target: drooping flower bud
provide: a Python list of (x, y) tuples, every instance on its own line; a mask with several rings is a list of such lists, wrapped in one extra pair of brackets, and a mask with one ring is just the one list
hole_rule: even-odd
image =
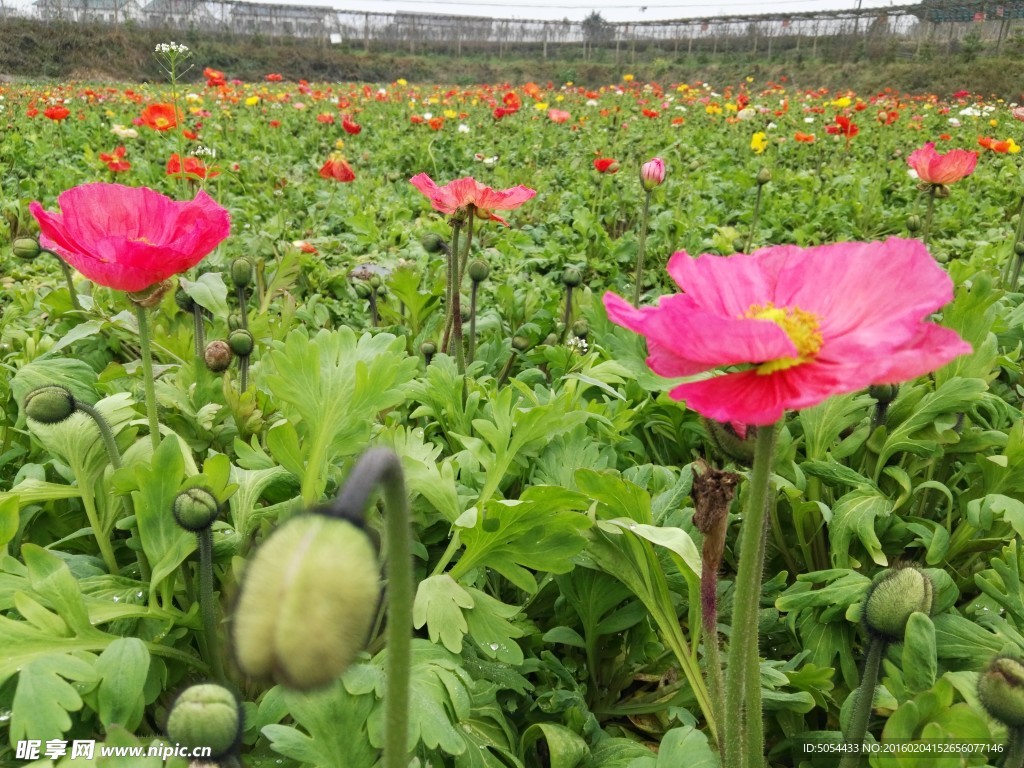
[(664, 161), (660, 157), (656, 157), (642, 165), (640, 174), (642, 186), (646, 191), (650, 191), (664, 183), (666, 170)]
[(1015, 255), (1020, 256), (1024, 256), (1024, 241), (1019, 241), (1014, 244), (1014, 249)]
[(562, 283), (567, 287), (574, 288), (579, 286), (582, 281), (582, 277), (578, 269), (572, 267), (568, 267), (562, 272), (561, 279)]
[(479, 260), (475, 260), (467, 266), (470, 279), (475, 283), (480, 283), (486, 280), (489, 275), (489, 267), (486, 262)]
[(75, 399), (71, 391), (61, 386), (49, 385), (31, 391), (26, 397), (24, 404), (25, 413), (28, 418), (47, 424), (57, 424), (69, 418), (76, 410), (76, 404)]
[(175, 303), (181, 311), (190, 313), (194, 311), (195, 303), (192, 298), (183, 288), (179, 287), (175, 293)]
[(373, 291), (369, 285), (364, 281), (359, 281), (353, 284), (356, 295), (360, 298), (367, 299), (372, 295)]
[(930, 613), (932, 607), (934, 587), (930, 578), (917, 567), (908, 566), (885, 570), (876, 577), (866, 596), (863, 611), (863, 622), (868, 633), (889, 642), (902, 642), (909, 617), (915, 612)]
[(244, 673), (257, 677), (269, 677), (289, 687), (305, 691), (330, 684), (350, 666), (367, 641), (376, 614), (381, 591), (378, 560), (366, 534), (347, 520), (314, 514), (292, 518), (270, 536), (251, 561), (246, 572), (235, 612), (232, 636), (236, 659)]
[(127, 293), (128, 297), (135, 304), (144, 308), (151, 308), (159, 305), (164, 296), (173, 285), (172, 280), (168, 278), (152, 285), (140, 291)]
[(175, 520), (182, 528), (191, 532), (198, 532), (208, 529), (218, 517), (220, 510), (220, 504), (212, 492), (203, 487), (193, 487), (179, 493), (173, 501), (172, 512)]
[(252, 281), (254, 267), (251, 259), (247, 257), (243, 256), (235, 259), (231, 264), (230, 269), (230, 273), (233, 284), (238, 288), (244, 288), (250, 285)]
[(210, 757), (216, 760), (236, 750), (240, 744), (243, 730), (243, 713), (237, 698), (226, 688), (213, 684), (198, 684), (185, 689), (175, 701), (167, 720), (166, 730), (169, 740), (194, 749), (205, 747), (210, 749)]
[(13, 252), (16, 257), (23, 260), (33, 260), (42, 253), (42, 249), (35, 238), (23, 237), (14, 240), (13, 245)]
[(423, 235), (420, 242), (425, 251), (429, 253), (447, 252), (449, 249), (443, 238), (439, 235), (435, 233), (428, 233)]
[(733, 423), (722, 423), (709, 419), (701, 418), (713, 446), (724, 458), (730, 459), (743, 466), (752, 466), (754, 457), (755, 439), (758, 427)]
[(213, 372), (221, 372), (225, 370), (230, 366), (232, 359), (232, 352), (230, 347), (226, 341), (218, 339), (210, 342), (206, 347), (204, 357), (208, 369)]
[(228, 339), (228, 344), (232, 352), (237, 356), (242, 357), (250, 355), (254, 348), (254, 339), (251, 333), (245, 329), (240, 328), (230, 332)]
[(1024, 666), (1019, 659), (1008, 656), (996, 656), (978, 679), (978, 698), (990, 715), (1003, 723), (1010, 729), (1024, 728)]

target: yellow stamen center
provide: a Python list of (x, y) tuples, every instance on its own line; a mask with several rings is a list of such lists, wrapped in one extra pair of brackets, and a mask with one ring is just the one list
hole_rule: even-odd
[(798, 357), (785, 357), (760, 363), (755, 369), (758, 374), (765, 375), (790, 368), (808, 361), (820, 350), (823, 340), (820, 330), (819, 317), (815, 314), (796, 307), (779, 308), (770, 302), (764, 305), (751, 305), (744, 317), (774, 322), (783, 330), (794, 344), (798, 353)]

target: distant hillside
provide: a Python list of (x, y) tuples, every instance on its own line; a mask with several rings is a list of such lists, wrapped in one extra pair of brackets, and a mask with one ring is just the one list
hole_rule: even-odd
[(815, 59), (803, 53), (768, 56), (725, 54), (668, 55), (660, 50), (638, 52), (632, 62), (615, 64), (613, 52), (598, 50), (586, 61), (581, 50), (560, 49), (561, 58), (513, 57), (476, 52), (457, 57), (438, 54), (410, 55), (399, 52), (371, 52), (339, 46), (324, 46), (305, 40), (222, 35), (196, 31), (56, 23), (0, 18), (0, 74), (18, 78), (105, 81), (155, 81), (164, 79), (152, 55), (155, 44), (172, 40), (185, 43), (195, 51), (197, 68), (189, 75), (199, 82), (203, 68), (209, 66), (244, 80), (256, 80), (271, 72), (280, 72), (287, 80), (389, 82), (402, 77), (411, 82), (472, 84), (482, 82), (569, 81), (592, 86), (618, 82), (627, 71), (638, 79), (674, 82), (701, 80), (718, 84), (733, 83), (750, 74), (762, 82), (786, 77), (797, 87), (852, 88), (864, 94), (887, 87), (912, 93), (936, 93), (944, 95), (964, 89), (1024, 103), (1024, 85), (1018, 75), (1024, 60), (1017, 38), (999, 57), (975, 57), (977, 52), (891, 61), (885, 55), (871, 58), (864, 51), (845, 62)]

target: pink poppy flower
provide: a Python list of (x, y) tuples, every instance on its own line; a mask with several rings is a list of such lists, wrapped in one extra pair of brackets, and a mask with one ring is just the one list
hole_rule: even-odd
[(41, 246), (54, 252), (93, 282), (115, 289), (131, 292), (141, 291), (197, 264), (229, 235), (230, 215), (203, 190), (191, 201), (176, 201), (146, 187), (134, 188), (116, 184), (92, 183), (68, 189), (57, 197), (60, 213), (47, 212), (37, 201), (30, 204), (30, 211), (41, 227)]
[(471, 205), (475, 206), (479, 215), (507, 226), (507, 221), (493, 213), (493, 210), (511, 210), (517, 208), (536, 195), (536, 191), (522, 185), (504, 190), (496, 190), (478, 182), (471, 177), (460, 178), (440, 187), (424, 172), (410, 179), (410, 183), (427, 196), (435, 210), (447, 214), (453, 214), (459, 209)]
[(547, 117), (553, 122), (561, 124), (566, 122), (571, 119), (571, 114), (567, 111), (553, 108), (548, 110)]
[(937, 185), (945, 185), (953, 183), (973, 173), (977, 162), (978, 156), (977, 152), (955, 149), (944, 154), (936, 152), (934, 143), (929, 142), (909, 155), (907, 159), (908, 165), (915, 171), (922, 182)]
[(635, 308), (611, 292), (603, 297), (611, 320), (646, 337), (651, 370), (665, 377), (686, 377), (720, 368), (730, 368), (729, 373), (678, 385), (669, 394), (706, 417), (722, 422), (768, 425), (780, 420), (786, 410), (812, 407), (831, 396), (877, 385), (914, 379), (972, 350), (955, 332), (927, 321), (928, 316), (953, 298), (953, 283), (918, 240), (891, 238), (882, 242), (852, 242), (813, 247), (773, 246), (748, 255), (692, 257), (681, 251), (669, 260), (668, 271), (685, 293), (662, 297), (656, 307)]

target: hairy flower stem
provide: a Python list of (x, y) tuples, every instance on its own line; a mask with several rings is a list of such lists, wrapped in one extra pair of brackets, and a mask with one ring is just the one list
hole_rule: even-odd
[(111, 428), (105, 417), (93, 406), (76, 398), (75, 403), (75, 408), (85, 413), (93, 419), (99, 431), (108, 455), (108, 460), (114, 469), (119, 469), (122, 465), (120, 453)]
[(476, 338), (477, 305), (478, 299), (479, 283), (474, 280), (471, 287), (470, 320), (468, 355), (467, 362), (471, 364), (474, 360), (475, 356)]
[[(1024, 197), (1023, 195), (1018, 210), (1018, 219), (1012, 244), (1011, 245), (1011, 252), (1004, 268), (1002, 276), (1003, 284), (1010, 288), (1016, 288), (1022, 264), (1024, 261), (1024, 255), (1016, 255), (1017, 245), (1024, 236)], [(1016, 274), (1018, 277), (1011, 280), (1011, 274)]]
[(745, 253), (750, 253), (756, 231), (759, 223), (760, 211), (764, 185), (758, 182), (752, 217), (751, 225), (746, 242), (744, 250)]
[(197, 370), (204, 364), (204, 352), (206, 344), (205, 339), (205, 326), (203, 316), (203, 309), (198, 303), (193, 303), (192, 309), (194, 325), (194, 342)]
[(200, 606), (209, 665), (214, 676), (221, 683), (226, 682), (217, 630), (217, 612), (214, 595), (213, 580), (213, 548), (211, 527), (207, 527), (197, 533), (199, 556), (199, 592)]
[(760, 768), (763, 764), (764, 744), (758, 647), (758, 617), (766, 544), (765, 527), (774, 449), (779, 428), (777, 424), (761, 427), (757, 430), (753, 468), (748, 489), (747, 505), (741, 527), (738, 571), (734, 585), (735, 598), (727, 669), (724, 732), (725, 757), (724, 768)]
[(572, 319), (572, 309), (573, 285), (565, 285), (566, 294), (562, 320), (563, 329), (560, 340), (564, 342), (570, 331)]
[(76, 310), (82, 310), (78, 295), (75, 289), (71, 270), (67, 263), (54, 254), (58, 259), (67, 284), (68, 289), (72, 306)]
[[(865, 738), (875, 692), (878, 682), (881, 661), (887, 642), (879, 637), (872, 637), (869, 643), (865, 665), (860, 686), (855, 695), (857, 696), (847, 732), (844, 737), (844, 742), (860, 745)], [(839, 768), (857, 768), (861, 761), (860, 754), (847, 753), (839, 764)]]
[[(461, 281), (462, 273), (460, 261), (459, 244), (462, 223), (456, 220), (453, 224), (452, 247), (452, 257), (453, 271), (451, 303), (452, 331), (451, 337), (452, 343), (455, 348), (455, 353), (459, 375), (464, 375), (466, 364), (462, 332), (461, 303)], [(470, 216), (472, 217), (474, 213), (471, 209)]]
[(239, 307), (240, 319), (240, 327), (245, 330), (248, 330), (248, 316), (247, 296), (245, 288), (242, 286), (236, 286), (236, 296)]
[(926, 209), (925, 219), (922, 226), (921, 235), (921, 239), (923, 244), (927, 245), (932, 225), (937, 186), (933, 185), (929, 188)]
[(368, 298), (368, 304), (370, 312), (371, 327), (375, 328), (378, 327), (379, 321), (379, 315), (377, 303), (377, 296), (376, 289), (372, 286), (370, 286), (371, 292)]
[(139, 330), (140, 354), (143, 371), (143, 380), (145, 392), (146, 407), (152, 445), (154, 452), (158, 449), (160, 440), (159, 425), (157, 414), (157, 409), (150, 338), (146, 309), (139, 304), (135, 304)]
[(248, 374), (250, 359), (250, 355), (242, 355), (239, 359), (240, 385), (239, 394), (246, 392), (248, 388)]
[(387, 645), (383, 768), (407, 768), (410, 759), (407, 747), (411, 652), (411, 630), (413, 622), (413, 582), (409, 504), (399, 458), (388, 449), (371, 449), (365, 453), (353, 469), (341, 493), (331, 506), (329, 513), (350, 519), (356, 514), (362, 516), (373, 492), (379, 487), (383, 488), (386, 513), (384, 517), (386, 558), (385, 573), (387, 584)]
[(1010, 728), (1007, 747), (1002, 764), (1003, 768), (1024, 768), (1024, 728)]
[[(646, 190), (641, 219), (641, 227), (638, 241), (636, 270), (633, 302), (634, 308), (639, 306), (642, 291), (645, 251), (648, 229), (650, 203), (653, 190)], [(758, 193), (758, 203), (760, 199), (761, 188), (759, 184)]]
[(500, 387), (507, 382), (518, 354), (517, 349), (512, 349), (508, 358), (500, 373), (496, 383), (498, 387)]
[[(441, 346), (439, 350), (445, 354), (449, 354), (449, 343), (453, 325), (452, 318), (453, 295), (455, 276), (455, 269), (454, 265), (457, 261), (457, 243), (454, 239), (451, 247), (446, 250), (446, 283), (445, 314)], [(456, 225), (453, 225), (453, 233), (457, 233)]]

